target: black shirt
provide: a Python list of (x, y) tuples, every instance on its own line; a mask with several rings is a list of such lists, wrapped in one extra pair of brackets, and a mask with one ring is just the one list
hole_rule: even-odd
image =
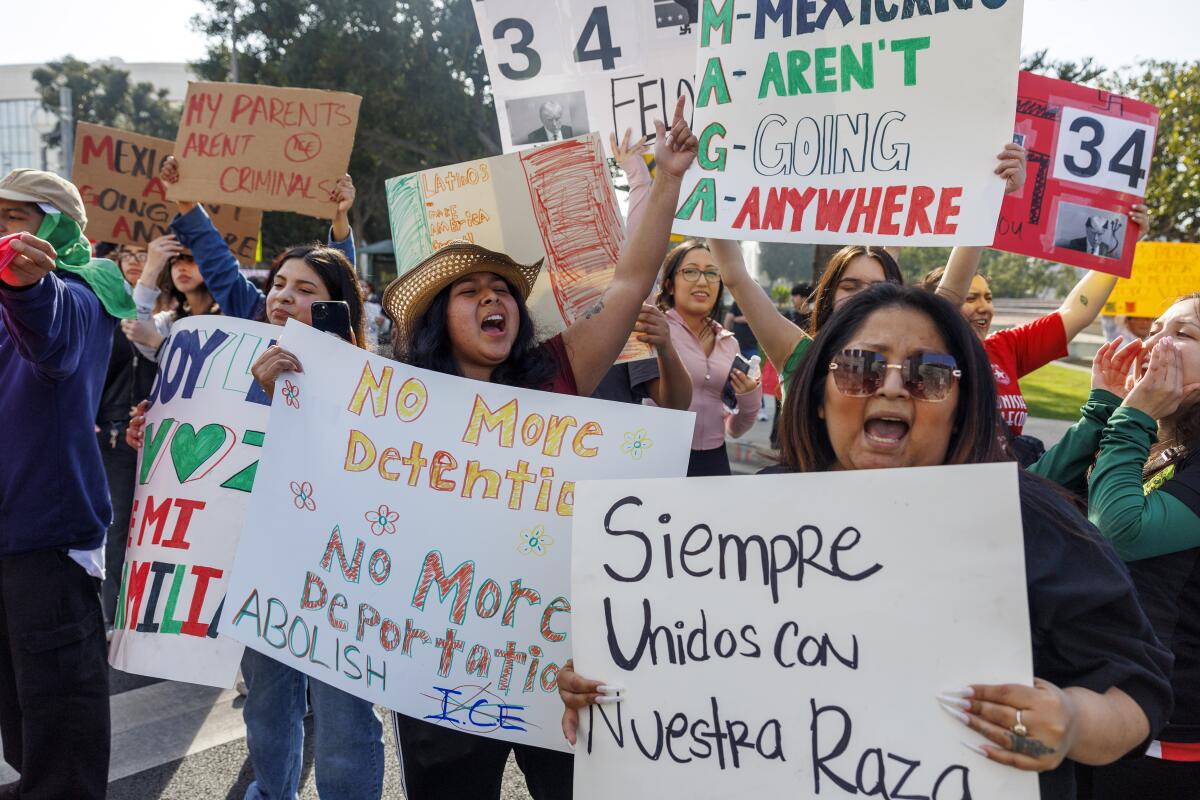
[[(734, 322), (732, 326), (732, 331), (739, 345), (739, 348), (743, 353), (750, 350), (757, 350), (758, 346), (758, 341), (750, 326), (747, 322)], [(735, 318), (742, 315), (737, 303), (733, 303), (730, 309), (730, 312)]]
[(639, 404), (645, 399), (649, 398), (648, 383), (660, 377), (657, 358), (650, 358), (614, 365), (607, 373), (592, 394), (592, 398), (624, 403)]

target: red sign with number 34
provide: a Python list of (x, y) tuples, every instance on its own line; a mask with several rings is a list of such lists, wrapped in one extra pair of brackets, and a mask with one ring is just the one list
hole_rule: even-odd
[(1131, 206), (1144, 200), (1159, 118), (1156, 106), (1077, 84), (1021, 72), (1014, 139), (1028, 150), (1028, 179), (1020, 192), (1005, 197), (994, 243), (994, 248), (1121, 276), (1129, 277), (1139, 230), (1129, 217)]

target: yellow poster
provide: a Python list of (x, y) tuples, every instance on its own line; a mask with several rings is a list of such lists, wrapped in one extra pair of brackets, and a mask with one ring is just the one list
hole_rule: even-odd
[(1119, 280), (1102, 314), (1112, 316), (1158, 317), (1178, 298), (1200, 290), (1200, 244), (1149, 242), (1142, 242), (1137, 245), (1131, 277)]

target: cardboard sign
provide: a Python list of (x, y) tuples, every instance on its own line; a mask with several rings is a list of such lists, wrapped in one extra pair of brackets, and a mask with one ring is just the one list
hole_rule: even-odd
[(249, 366), (280, 330), (273, 326), (224, 316), (195, 316), (177, 323), (164, 347), (147, 417), (109, 659), (111, 665), (126, 672), (227, 688), (233, 685), (243, 646), (219, 634), (221, 609), (231, 566), (264, 441), (269, 400), (253, 379)]
[(574, 483), (584, 478), (681, 476), (687, 471), (693, 414), (516, 389), (420, 370), (366, 352), (290, 320), (280, 343), (299, 357), (305, 372), (280, 378), (271, 411), (270, 434), (243, 532), (221, 629), (247, 645), (334, 687), (454, 730), (563, 750), (555, 674), (571, 653), (569, 571)]
[[(72, 177), (81, 194), (88, 218), (87, 236), (96, 241), (145, 247), (154, 239), (170, 232), (168, 226), (175, 209), (168, 199), (166, 186), (158, 178), (161, 165), (174, 149), (172, 141), (88, 123), (77, 123)], [(254, 264), (263, 211), (216, 203), (205, 208), (239, 262), (246, 265)]]
[(1011, 135), (1011, 110), (1015, 97), (1023, 3), (903, 3), (860, 4), (796, 2), (746, 2), (742, 0), (706, 0), (701, 5), (693, 129), (700, 141), (698, 162), (684, 181), (675, 230), (689, 235), (799, 243), (934, 246), (991, 244), (1004, 187), (994, 174), (997, 153)]
[[(532, 150), (419, 172), (390, 179), (385, 184), (398, 274), (403, 275), (437, 249), (455, 240), (466, 240), (505, 254), (523, 264), (546, 260), (528, 305), (542, 335), (557, 334), (593, 309), (611, 282), (624, 237), (624, 228), (597, 136), (593, 135), (547, 145)], [(620, 361), (651, 357), (650, 347), (630, 339)]]
[(1077, 84), (1021, 72), (1014, 139), (1028, 150), (1028, 178), (1021, 191), (1005, 198), (993, 246), (1002, 250), (1127, 277), (1130, 273), (1139, 232), (1128, 217), (1131, 206), (1145, 197), (1160, 112), (1152, 105)]
[[(581, 675), (625, 688), (622, 703), (583, 710), (575, 749), (574, 796), (579, 800), (686, 798), (880, 797), (1037, 799), (1038, 776), (994, 763), (962, 746), (985, 742), (938, 707), (937, 695), (971, 683), (1032, 683), (1032, 660), (1016, 467), (990, 465), (687, 480), (585, 482), (578, 486), (572, 557), (574, 663)], [(971, 519), (970, 535), (963, 535), (963, 519)]]
[(1200, 291), (1200, 244), (1142, 242), (1137, 245), (1131, 278), (1119, 280), (1102, 312), (1109, 316), (1130, 316), (1156, 318), (1182, 297)]
[(349, 93), (231, 83), (190, 82), (174, 153), (179, 163), (180, 181), (167, 189), (169, 198), (208, 202), (232, 202), (257, 209), (291, 211), (324, 219), (331, 218), (336, 210), (329, 196), (336, 182), (347, 171), (356, 129), (361, 97)]
[(609, 134), (632, 129), (634, 139), (644, 135), (654, 139), (654, 119), (662, 119), (672, 111), (679, 96), (687, 97), (689, 109), (694, 95), (696, 0), (642, 0), (476, 0), (473, 5), (489, 69), (503, 147), (506, 153), (541, 143), (598, 131), (606, 148)]

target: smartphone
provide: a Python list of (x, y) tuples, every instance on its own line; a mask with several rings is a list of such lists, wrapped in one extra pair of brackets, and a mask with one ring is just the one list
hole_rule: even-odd
[(312, 303), (311, 308), (312, 327), (318, 330), (332, 334), (341, 338), (348, 342), (352, 342), (350, 314), (349, 305), (344, 301), (317, 301)]
[(750, 362), (738, 353), (734, 358), (731, 370), (735, 369), (740, 371), (745, 375), (749, 375), (751, 368)]

